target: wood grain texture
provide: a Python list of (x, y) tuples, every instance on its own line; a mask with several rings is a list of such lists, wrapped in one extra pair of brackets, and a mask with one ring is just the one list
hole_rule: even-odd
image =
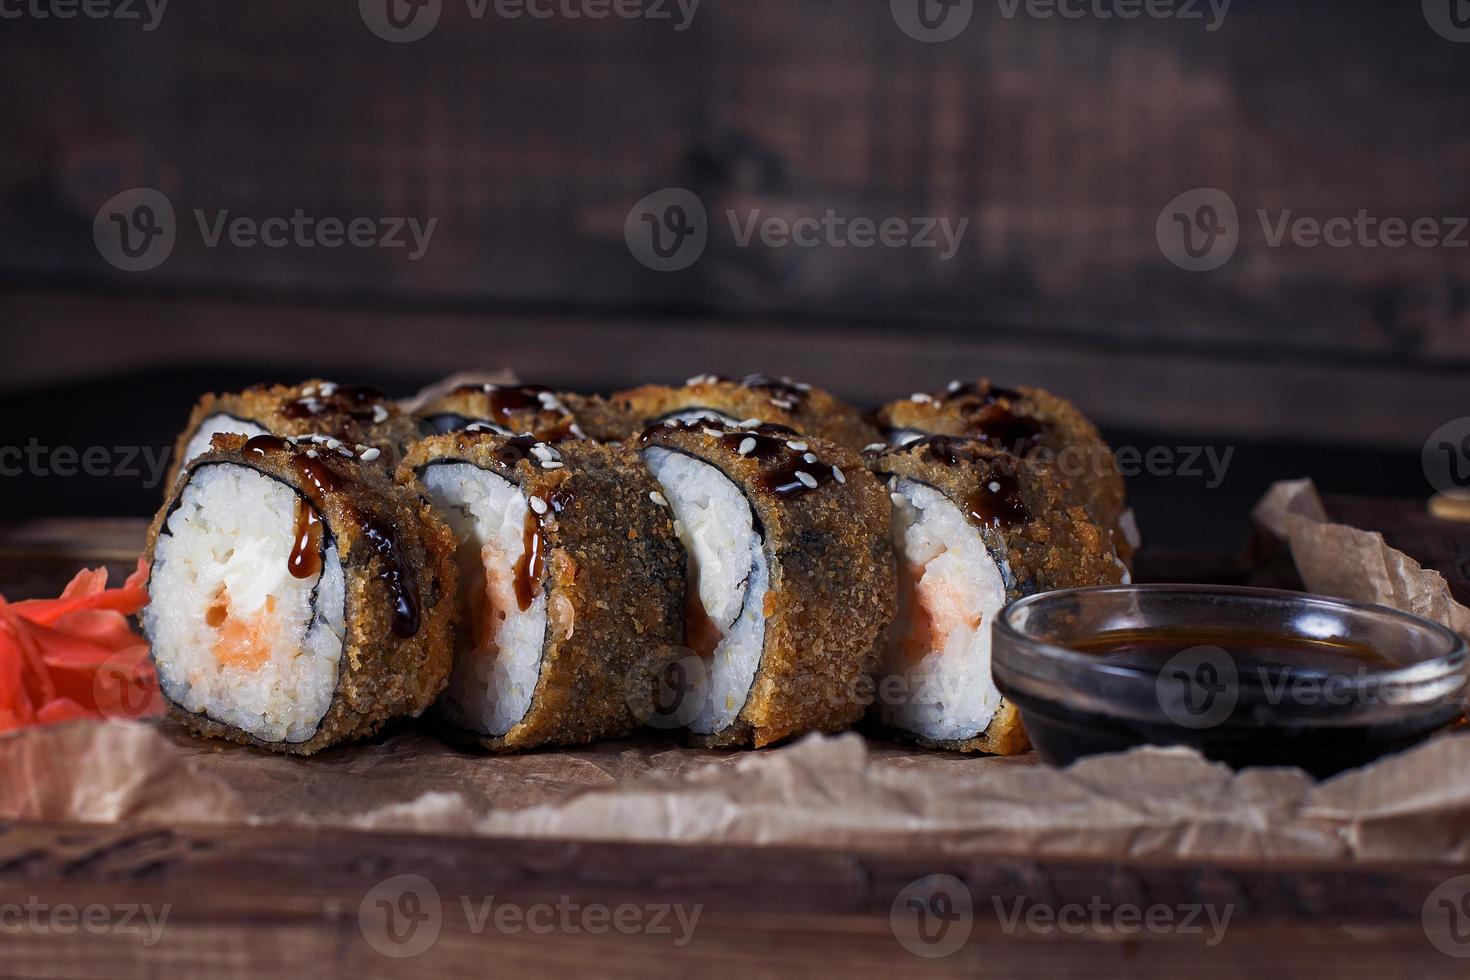
[[(1100, 975), (1463, 977), (1463, 963), (1433, 949), (1420, 923), (1424, 901), (1453, 871), (1427, 867), (1225, 866), (1212, 867), (824, 851), (812, 849), (616, 845), (269, 829), (122, 828), (24, 823), (0, 831), (0, 903), (142, 905), (169, 910), (156, 944), (130, 933), (55, 935), (29, 927), (6, 935), (4, 972), (30, 976), (149, 976), (173, 970), (224, 978), (312, 974), (469, 976), (584, 972), (602, 976), (954, 975), (1076, 972)], [(941, 960), (921, 960), (898, 943), (889, 916), (895, 900), (914, 880), (933, 874), (955, 875), (973, 900), (972, 932), (960, 950)], [(1219, 943), (1176, 931), (1123, 936), (1093, 929), (1071, 936), (1006, 923), (1017, 901), (1025, 908), (1211, 907), (1231, 914)], [(408, 873), (434, 884), (421, 911), (438, 919), (438, 940), (411, 960), (383, 956), (368, 939), (376, 920), (359, 918), (375, 885)], [(700, 908), (688, 943), (675, 945), (681, 932), (589, 935), (582, 909), (626, 905)], [(484, 924), (472, 913), (490, 899), (525, 910), (540, 905), (577, 909), (543, 935), (524, 926)]]
[[(766, 0), (703, 4), (686, 31), (648, 20), (474, 19), (464, 4), (447, 1), (441, 25), (421, 43), (389, 45), (366, 30), (355, 7), (264, 0), (248, 5), (175, 5), (155, 32), (121, 24), (7, 21), (0, 61), (10, 98), (1, 114), (0, 277), (17, 282), (393, 304), (448, 302), (492, 309), (700, 313), (771, 320), (817, 336), (820, 324), (937, 328), (958, 348), (995, 339), (1083, 356), (1100, 346), (1139, 360), (1164, 347), (1214, 359), (1245, 354), (1309, 379), (1301, 403), (1333, 388), (1310, 380), (1324, 363), (1396, 368), (1425, 377), (1470, 362), (1470, 248), (1269, 248), (1255, 215), (1453, 217), (1468, 213), (1462, 175), (1470, 154), (1464, 49), (1434, 34), (1417, 4), (1346, 4), (1324, 0), (1234, 5), (1220, 30), (1181, 20), (1004, 17), (1004, 5), (978, 3), (971, 28), (945, 45), (918, 44), (897, 29), (885, 2)], [(721, 224), (723, 212), (969, 218), (972, 226), (953, 261), (920, 249), (739, 248), (725, 231), (687, 273), (660, 274), (639, 266), (623, 243), (623, 220), (642, 195), (673, 184), (695, 189)], [(430, 253), (413, 263), (399, 249), (206, 248), (190, 212), (214, 215), (415, 216), (440, 219)], [(159, 270), (129, 277), (106, 266), (92, 244), (92, 219), (109, 196), (134, 185), (156, 186), (173, 198), (183, 223), (176, 253)], [(1155, 241), (1155, 222), (1166, 201), (1200, 185), (1226, 189), (1242, 211), (1242, 250), (1224, 269), (1200, 276), (1170, 266)], [(1318, 415), (1351, 410), (1355, 399), (1398, 408), (1415, 401), (1394, 387), (1365, 400), (1338, 395)], [(1248, 387), (1234, 408), (1250, 414), (1261, 390), (1289, 400), (1293, 384)], [(1229, 402), (1200, 398), (1200, 411), (1229, 422)], [(392, 327), (370, 324), (372, 340), (395, 345)], [(1148, 383), (1124, 377), (1122, 390), (1147, 395)]]
[(1429, 433), (1464, 413), (1464, 373), (1373, 360), (1281, 359), (1248, 347), (1205, 353), (1161, 342), (1082, 343), (1052, 332), (951, 330), (909, 322), (887, 326), (752, 318), (714, 321), (674, 315), (653, 318), (484, 314), (461, 310), (341, 309), (294, 303), (262, 306), (248, 301), (74, 293), (50, 289), (0, 292), (0, 321), (14, 328), (7, 338), (13, 356), (0, 363), (0, 383), (24, 387), (136, 371), (243, 363), (279, 379), (299, 380), (306, 363), (344, 379), (386, 373), (432, 377), (475, 367), (512, 366), (522, 378), (561, 387), (611, 390), (654, 380), (673, 383), (710, 371), (736, 376), (757, 372), (787, 373), (866, 406), (936, 388), (952, 378), (994, 377), (1010, 384), (1035, 384), (1062, 393), (1105, 426), (1220, 438), (1308, 441), (1418, 453)]

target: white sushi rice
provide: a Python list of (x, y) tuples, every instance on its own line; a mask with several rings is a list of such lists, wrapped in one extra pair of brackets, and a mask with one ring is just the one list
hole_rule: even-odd
[(547, 628), (547, 598), (543, 589), (537, 592), (528, 609), (521, 610), (514, 592), (514, 568), (525, 552), (524, 529), (530, 503), (520, 488), (494, 473), (466, 463), (438, 463), (425, 468), (421, 479), (431, 498), (457, 536), (461, 607), (467, 624), (471, 589), (487, 591), (486, 615), (496, 616), (492, 640), (485, 649), (458, 649), (449, 685), (440, 701), (441, 710), (455, 725), (491, 736), (504, 735), (523, 719), (531, 706), (539, 676)]
[(254, 423), (237, 418), (227, 414), (220, 413), (208, 416), (202, 421), (187, 443), (181, 465), (185, 464), (210, 450), (212, 437), (219, 433), (230, 433), (243, 435), (250, 437), (266, 434), (266, 429)]
[[(345, 622), (343, 570), (334, 545), (327, 548), (320, 573), (304, 580), (292, 576), (287, 563), (295, 541), (297, 494), (292, 488), (253, 469), (233, 464), (215, 464), (196, 469), (157, 542), (149, 589), (152, 602), (141, 613), (164, 693), (186, 710), (238, 728), (264, 741), (302, 742), (312, 737), (330, 706), (337, 685)], [(245, 656), (228, 642), (228, 631), (249, 625), (253, 639)]]
[[(908, 571), (900, 576), (899, 618), (891, 629), (882, 667), (886, 686), (881, 683), (883, 719), (890, 725), (934, 740), (960, 740), (975, 737), (987, 729), (1002, 699), (991, 677), (991, 625), (1005, 603), (1007, 568), (990, 553), (979, 532), (954, 503), (934, 488), (916, 481), (899, 480), (893, 494), (893, 541), (898, 558)], [(930, 619), (929, 647), (918, 655), (904, 643), (916, 605)]]
[(651, 472), (661, 485), (675, 517), (675, 527), (698, 583), (699, 600), (722, 636), (709, 663), (702, 703), (688, 727), (698, 734), (716, 734), (734, 722), (745, 703), (758, 668), (765, 638), (764, 599), (770, 583), (768, 561), (751, 506), (739, 487), (714, 466), (677, 451), (652, 446), (642, 454)]

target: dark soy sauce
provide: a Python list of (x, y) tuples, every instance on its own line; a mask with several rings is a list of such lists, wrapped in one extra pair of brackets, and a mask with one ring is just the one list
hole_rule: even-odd
[[(1079, 710), (1064, 702), (1001, 688), (1022, 710), (1025, 727), (1038, 754), (1048, 763), (1064, 766), (1086, 755), (1126, 750), (1142, 744), (1181, 744), (1194, 747), (1207, 757), (1240, 768), (1248, 766), (1296, 766), (1322, 778), (1409, 747), (1461, 716), (1464, 707), (1456, 700), (1381, 722), (1334, 724), (1347, 709), (1383, 695), (1356, 689), (1355, 684), (1403, 667), (1370, 648), (1335, 639), (1317, 639), (1260, 633), (1202, 629), (1195, 631), (1132, 631), (1108, 633), (1069, 643), (1067, 648), (1094, 658), (1102, 665), (1161, 676), (1158, 686), (1177, 694), (1177, 699), (1163, 693), (1152, 707), (1156, 722)], [(1109, 698), (1107, 678), (1099, 676), (1094, 694)]]

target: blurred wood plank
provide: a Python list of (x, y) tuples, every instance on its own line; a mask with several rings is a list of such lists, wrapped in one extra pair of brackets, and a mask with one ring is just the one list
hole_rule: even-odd
[(683, 317), (636, 318), (321, 307), (301, 304), (264, 305), (240, 300), (74, 293), (60, 290), (0, 290), (0, 321), (12, 327), (7, 339), (11, 356), (0, 362), (0, 384), (19, 386), (168, 367), (246, 363), (291, 379), (302, 377), (302, 364), (329, 365), (335, 377), (384, 372), (430, 376), (476, 367), (510, 367), (523, 378), (565, 387), (613, 389), (658, 380), (674, 383), (709, 370), (737, 376), (756, 371), (793, 375), (865, 406), (937, 387), (950, 378), (988, 375), (1010, 383), (1034, 383), (1067, 395), (1104, 425), (1224, 438), (1320, 442), (1418, 452), (1425, 438), (1447, 420), (1466, 414), (1462, 374), (1377, 360), (1282, 360), (1245, 353), (1204, 355), (1155, 343), (1080, 343), (1051, 335), (1044, 344), (1022, 329), (964, 336), (934, 327), (795, 322), (758, 318), (719, 320)]
[[(596, 844), (549, 840), (508, 840), (283, 828), (117, 827), (40, 823), (0, 827), (0, 886), (9, 900), (43, 909), (145, 907), (162, 927), (150, 933), (140, 913), (130, 929), (77, 929), (73, 934), (7, 925), (5, 971), (36, 977), (146, 977), (176, 970), (222, 978), (315, 974), (482, 976), (490, 963), (496, 973), (615, 976), (938, 975), (1263, 976), (1413, 977), (1463, 976), (1463, 965), (1432, 947), (1420, 917), (1426, 900), (1454, 868), (1265, 863), (1206, 866), (853, 852), (820, 849)], [(899, 945), (890, 916), (910, 883), (933, 874), (955, 875), (970, 893), (973, 911), (948, 927), (969, 930), (964, 945), (944, 959), (922, 959)], [(681, 929), (674, 913), (661, 920), (670, 931), (588, 929), (584, 910), (632, 905), (647, 926), (657, 907), (681, 906), (693, 930)], [(1124, 905), (1168, 908), (1176, 921), (1195, 908), (1199, 930), (1114, 930), (1110, 911)], [(548, 908), (544, 930), (475, 915), (489, 899), (499, 908)], [(1009, 920), (1018, 902), (1023, 909), (1078, 910), (1067, 932)], [(403, 914), (391, 939), (381, 928), (375, 895)], [(1225, 920), (1223, 934), (1210, 928), (1207, 909)], [(414, 950), (427, 946), (410, 960), (383, 955)]]
[[(1017, 349), (1086, 342), (1094, 349), (1174, 347), (1204, 358), (1254, 357), (1277, 384), (1241, 387), (1236, 406), (1214, 394), (1200, 412), (1227, 422), (1249, 412), (1260, 390), (1328, 393), (1339, 383), (1381, 406), (1414, 405), (1404, 384), (1377, 391), (1356, 370), (1321, 378), (1322, 360), (1424, 371), (1470, 363), (1470, 248), (1268, 248), (1255, 214), (1453, 218), (1470, 212), (1462, 174), (1470, 161), (1465, 50), (1431, 31), (1418, 4), (1235, 3), (1221, 29), (1183, 20), (1004, 17), (1004, 5), (979, 3), (969, 29), (946, 45), (921, 44), (902, 34), (884, 3), (770, 0), (702, 4), (685, 30), (649, 20), (473, 19), (464, 4), (445, 3), (442, 24), (420, 43), (391, 45), (370, 34), (352, 4), (339, 7), (261, 0), (247, 5), (173, 5), (160, 29), (12, 20), (0, 41), (9, 100), (1, 115), (0, 276), (13, 281), (238, 293), (361, 303), (478, 303), (637, 314), (665, 310), (765, 319), (805, 338), (812, 322), (934, 327), (961, 349), (1007, 328)], [(674, 184), (696, 190), (719, 225), (726, 209), (795, 215), (968, 217), (972, 226), (953, 261), (919, 249), (739, 249), (724, 232), (687, 273), (661, 275), (637, 265), (623, 242), (623, 218), (643, 195)], [(189, 214), (195, 209), (260, 219), (272, 215), (438, 217), (433, 246), (420, 262), (387, 249), (205, 248)], [(135, 184), (162, 188), (185, 222), (176, 252), (162, 268), (136, 276), (115, 272), (92, 246), (92, 221), (102, 201)], [(1170, 266), (1154, 238), (1164, 203), (1201, 185), (1226, 189), (1241, 209), (1243, 246), (1227, 267), (1199, 276)], [(1148, 381), (1124, 375), (1128, 395), (1148, 396)], [(1345, 409), (1346, 397), (1315, 401), (1324, 416)], [(1201, 379), (1181, 369), (1182, 391)]]

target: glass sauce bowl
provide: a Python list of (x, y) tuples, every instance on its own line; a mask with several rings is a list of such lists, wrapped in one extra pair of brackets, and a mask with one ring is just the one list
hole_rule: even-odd
[(993, 675), (1002, 693), (1018, 706), (1026, 730), (1042, 761), (1063, 766), (1083, 756), (1145, 745), (1185, 745), (1232, 766), (1297, 766), (1321, 778), (1410, 747), (1464, 715), (1467, 683), (1467, 647), (1458, 634), (1434, 622), (1388, 608), (1293, 592), (1195, 585), (1147, 585), (1064, 590), (1030, 596), (1007, 607), (994, 624)]

